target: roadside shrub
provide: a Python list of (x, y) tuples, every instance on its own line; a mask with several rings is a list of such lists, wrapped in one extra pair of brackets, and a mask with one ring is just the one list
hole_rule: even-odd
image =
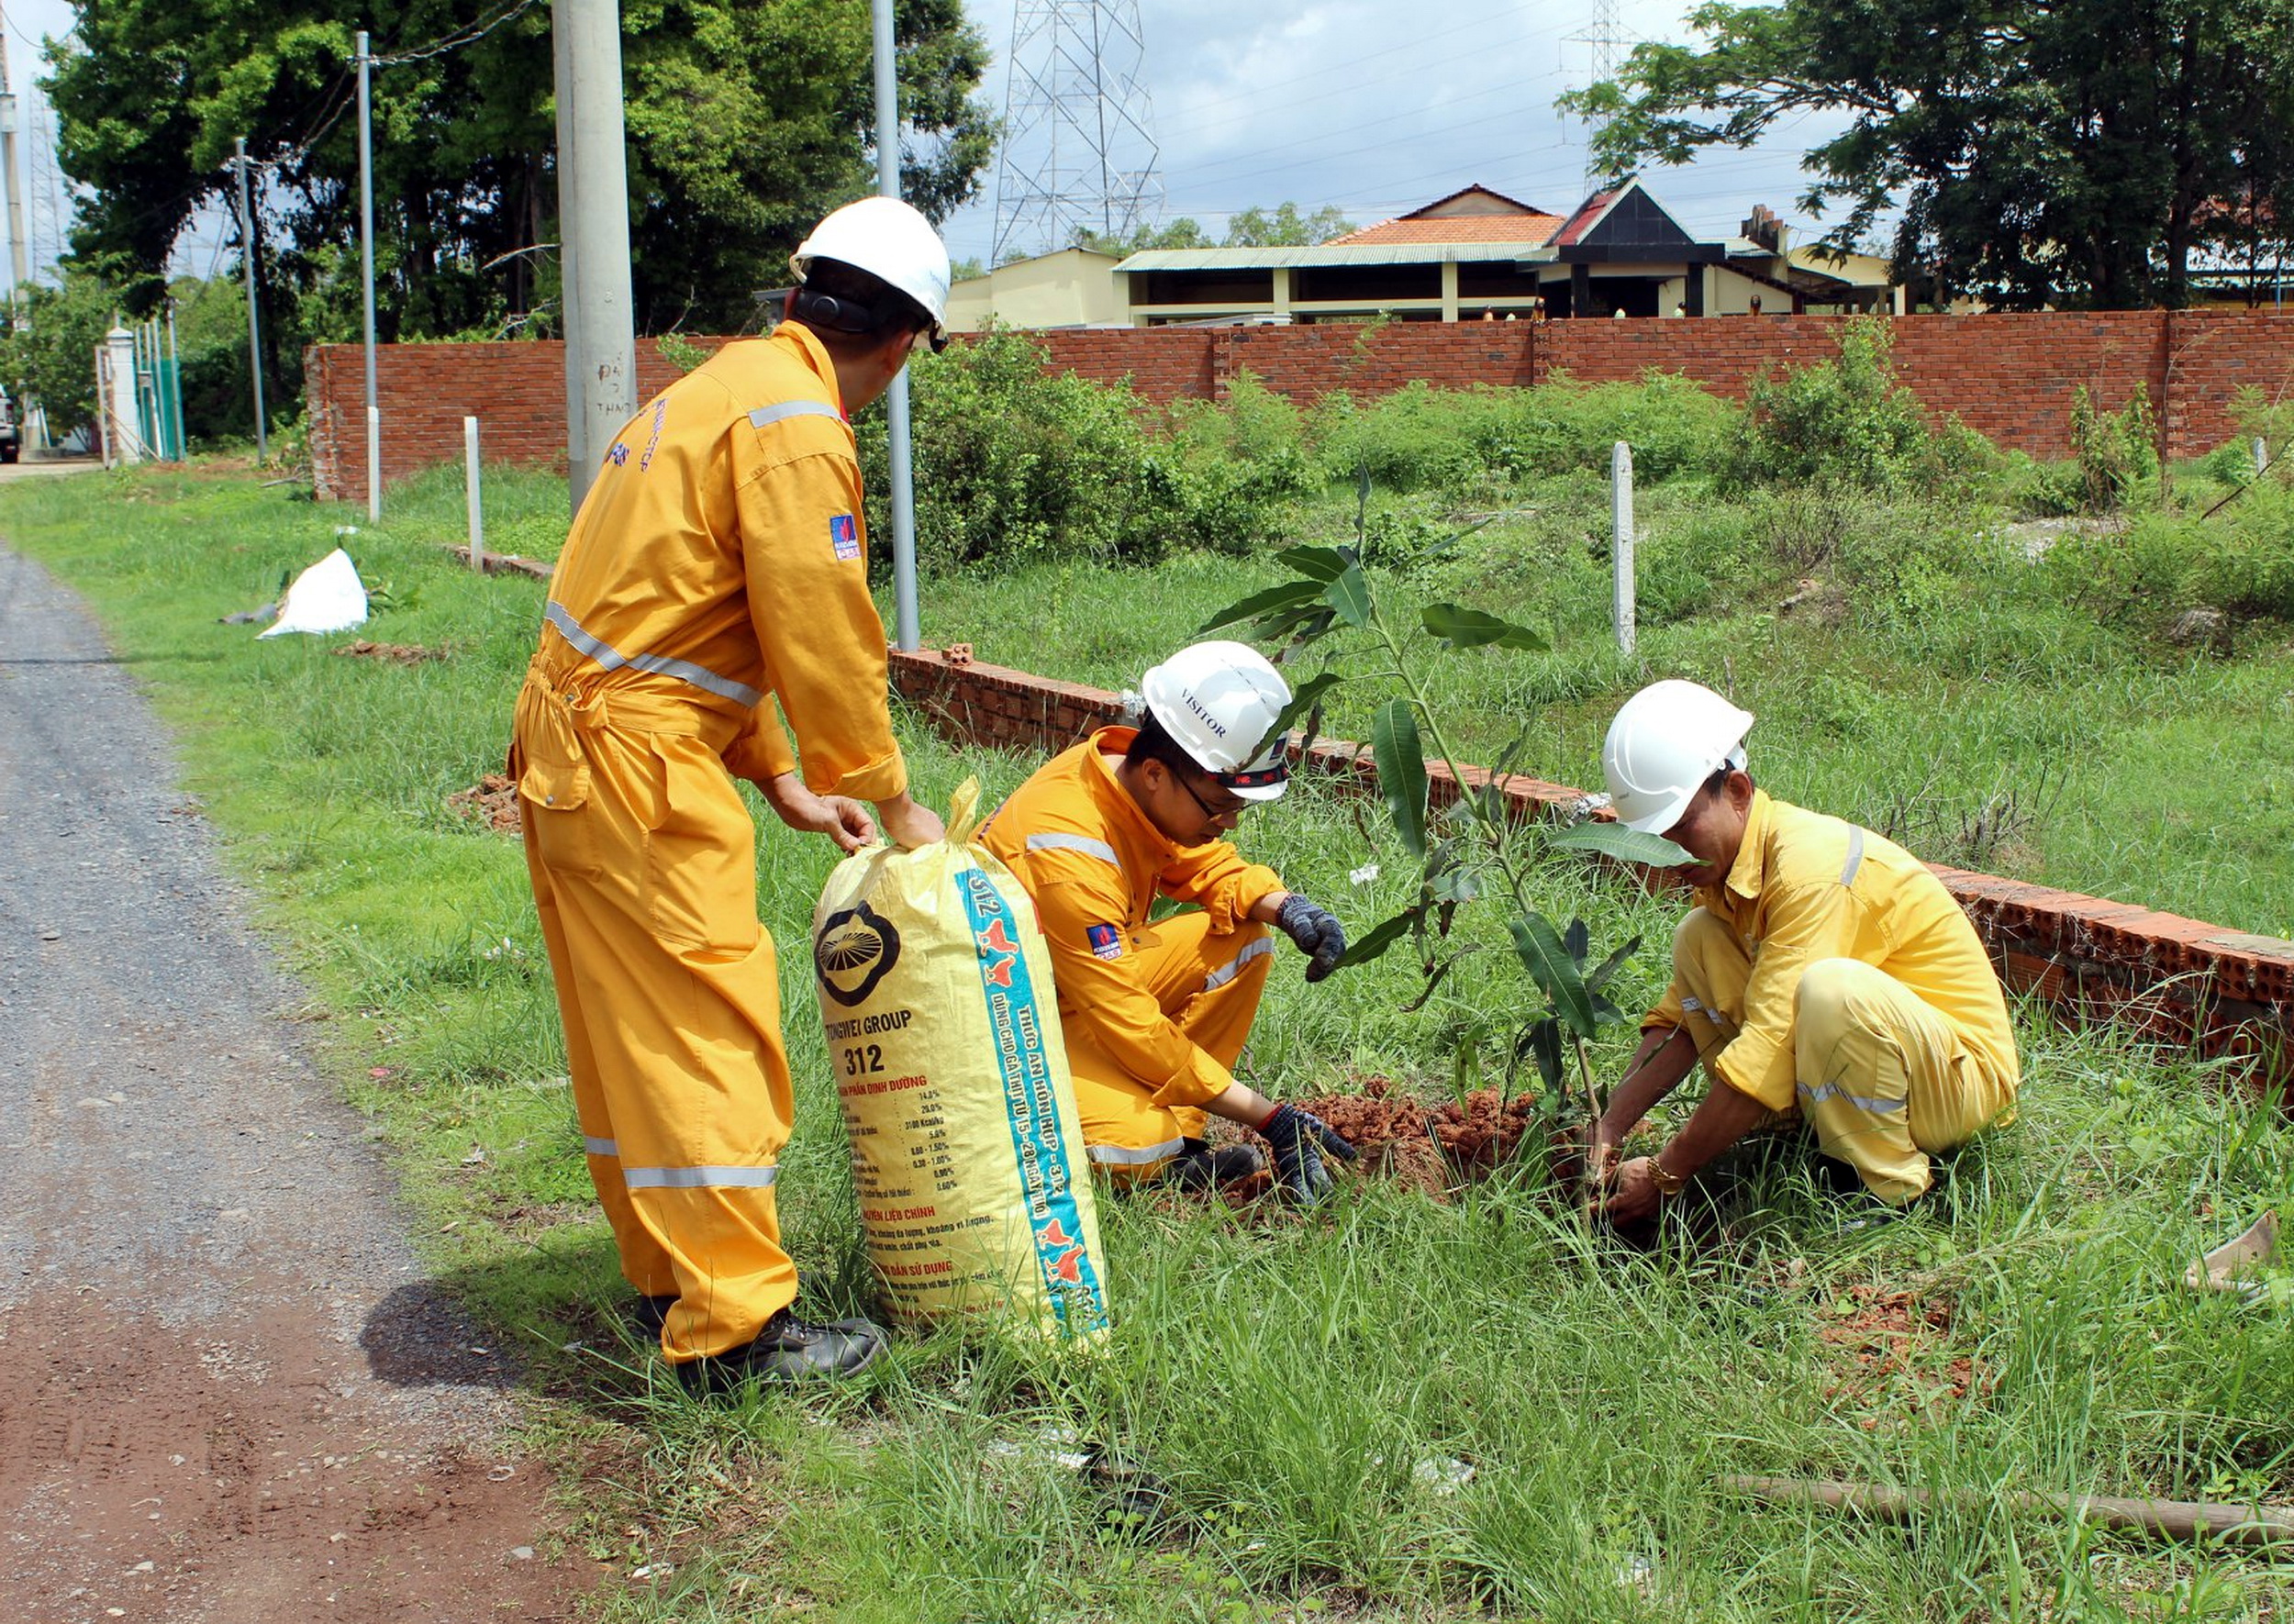
[(2188, 578), (2190, 599), (2239, 614), (2294, 621), (2294, 495), (2274, 482), (2266, 482), (2247, 492), (2214, 523), (2221, 533), (2198, 550)]
[[(1148, 408), (1128, 386), (1108, 386), (1069, 375), (1047, 376), (1041, 349), (1024, 336), (1003, 328), (910, 362), (919, 567), (934, 572), (1080, 557), (1113, 562), (1149, 562), (1174, 547), (1201, 545), (1240, 551), (1275, 536), (1287, 515), (1286, 502), (1304, 484), (1302, 459), (1287, 464), (1239, 457), (1205, 441), (1217, 437), (1158, 434)], [(872, 531), (889, 537), (887, 442), (881, 430), (860, 435)], [(888, 547), (875, 554), (888, 565)]]
[(1505, 391), (1513, 409), (1500, 425), (1501, 438), (1491, 449), (1493, 459), (1516, 476), (1560, 474), (1590, 467), (1607, 470), (1614, 443), (1622, 440), (1631, 446), (1637, 483), (1657, 483), (1679, 476), (1719, 471), (1743, 414), (1741, 407), (1710, 394), (1684, 375), (1651, 370), (1634, 383), (1580, 384), (1562, 374), (1532, 390)]
[(2147, 484), (2155, 484), (2159, 472), (2155, 418), (2146, 389), (2139, 388), (2116, 414), (2099, 410), (2084, 384), (2075, 390), (2070, 429), (2083, 510), (2101, 515), (2120, 510)]
[(1313, 429), (1322, 477), (1330, 483), (1350, 484), (1365, 467), (1376, 489), (1398, 493), (1428, 492), (1459, 499), (1484, 494), (1504, 475), (1492, 451), (1504, 438), (1511, 406), (1505, 391), (1485, 387), (1469, 390), (1439, 390), (1417, 380), (1400, 390), (1363, 404), (1342, 395), (1327, 395), (1315, 413)]
[(1955, 421), (1932, 428), (1916, 397), (1898, 384), (1889, 357), (1893, 332), (1883, 317), (1852, 319), (1842, 330), (1841, 353), (1833, 360), (1776, 374), (1765, 372), (1751, 382), (1745, 411), (1724, 468), (1731, 487), (1788, 486), (1851, 489), (1881, 493), (1967, 488), (1996, 455), (1980, 437)]

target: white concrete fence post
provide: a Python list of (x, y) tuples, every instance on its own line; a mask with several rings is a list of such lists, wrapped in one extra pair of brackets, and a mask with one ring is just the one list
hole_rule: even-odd
[(1631, 452), (1626, 441), (1614, 443), (1612, 457), (1612, 517), (1614, 542), (1613, 629), (1619, 649), (1629, 655), (1634, 651), (1636, 641), (1636, 600), (1634, 556), (1633, 480)]
[(2253, 455), (2256, 478), (2267, 473), (2270, 464), (2269, 446), (2266, 437), (2256, 436), (2253, 442)]
[(145, 451), (136, 418), (136, 341), (134, 334), (123, 326), (117, 326), (106, 334), (105, 344), (108, 361), (106, 402), (106, 432), (116, 462), (132, 464), (143, 460)]
[(481, 491), (480, 439), (479, 419), (474, 416), (464, 416), (463, 422), (466, 468), (465, 485), (470, 561), (473, 572), (483, 573), (484, 567), (484, 548)]

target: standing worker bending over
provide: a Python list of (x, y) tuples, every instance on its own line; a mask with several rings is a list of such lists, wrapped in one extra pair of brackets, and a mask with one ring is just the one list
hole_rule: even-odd
[[(889, 729), (885, 635), (867, 589), (860, 473), (848, 416), (878, 397), (944, 313), (950, 262), (930, 223), (905, 203), (875, 197), (836, 211), (797, 250), (788, 319), (769, 338), (733, 344), (647, 404), (610, 447), (558, 562), (540, 644), (518, 702), (514, 751), (531, 876), (557, 991), (588, 1167), (613, 1229), (625, 1275), (661, 1322), (663, 1351), (691, 1385), (852, 1373), (875, 1357), (883, 1334), (863, 1320), (817, 1327), (791, 1318), (797, 1273), (781, 1244), (773, 1187), (793, 1116), (773, 943), (756, 918), (755, 832), (732, 780), (749, 778), (785, 823), (854, 849), (874, 838), (865, 799), (891, 839), (909, 847), (941, 838), (941, 820), (908, 797), (905, 764)], [(775, 700), (795, 735), (804, 774), (773, 707)]]
[[(1617, 1222), (1638, 1221), (1746, 1131), (1799, 1113), (1814, 1129), (1821, 1152), (1852, 1165), (1871, 1195), (1893, 1207), (1917, 1199), (1931, 1187), (1930, 1153), (1958, 1146), (1988, 1125), (2010, 1118), (2021, 1073), (2001, 984), (1964, 912), (1924, 864), (1876, 833), (1772, 799), (1748, 777), (1742, 742), (1754, 717), (1701, 684), (1663, 681), (1634, 695), (1613, 721), (1604, 747), (1604, 770), (1617, 815), (1631, 829), (1662, 834), (1687, 851), (1698, 904), (1676, 930), (1672, 986), (1643, 1021), (1643, 1040), (1595, 1130), (1593, 1167), (1614, 1179), (1607, 1212)], [(1656, 1153), (1609, 1167), (1617, 1143), (1701, 1061), (1711, 1086), (1683, 1129)]]
[[(1049, 944), (1070, 1066), (1090, 1159), (1127, 1181), (1165, 1175), (1197, 1184), (1251, 1170), (1234, 1161), (1216, 1164), (1203, 1140), (1207, 1111), (1253, 1127), (1274, 1146), (1280, 1185), (1296, 1200), (1317, 1200), (1330, 1185), (1320, 1151), (1353, 1160), (1355, 1152), (1312, 1115), (1268, 1100), (1231, 1076), (1273, 963), (1266, 925), (1277, 926), (1311, 957), (1306, 979), (1320, 982), (1344, 954), (1344, 933), (1333, 917), (1286, 886), (1272, 869), (1246, 863), (1224, 840), (1246, 807), (1284, 795), (1289, 766), (1275, 726), (1291, 694), (1274, 666), (1244, 644), (1220, 641), (1193, 645), (1148, 673), (1142, 683), (1148, 715), (1141, 728), (1106, 727), (1038, 770), (997, 811), (982, 838), (1030, 891)], [(1157, 897), (1200, 905), (1197, 910), (1149, 923)]]

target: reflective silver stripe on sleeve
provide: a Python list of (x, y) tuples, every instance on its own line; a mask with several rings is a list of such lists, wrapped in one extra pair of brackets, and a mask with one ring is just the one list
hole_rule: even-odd
[(1275, 949), (1271, 937), (1262, 937), (1244, 947), (1230, 963), (1213, 971), (1205, 978), (1204, 988), (1206, 992), (1217, 990), (1232, 980), (1246, 963), (1255, 958), (1271, 954)]
[(1088, 1145), (1086, 1152), (1090, 1161), (1105, 1165), (1133, 1166), (1149, 1165), (1175, 1157), (1184, 1149), (1184, 1140), (1174, 1139), (1156, 1145), (1138, 1148), (1096, 1144)]
[(686, 661), (649, 654), (625, 655), (582, 628), (562, 606), (551, 600), (546, 606), (546, 618), (572, 645), (607, 671), (624, 667), (678, 679), (710, 693), (753, 708), (762, 699), (761, 692)]
[(618, 1158), (618, 1142), (611, 1139), (585, 1136), (584, 1140), (585, 1153), (595, 1156)]
[(624, 1181), (629, 1189), (663, 1188), (686, 1189), (707, 1188), (761, 1188), (772, 1185), (776, 1180), (777, 1167), (733, 1166), (624, 1168)]
[(1843, 887), (1852, 884), (1859, 870), (1865, 849), (1865, 830), (1860, 827), (1851, 826), (1851, 836), (1846, 859), (1841, 874), (1840, 883)]
[(843, 421), (842, 414), (834, 406), (823, 402), (808, 400), (792, 400), (757, 408), (747, 415), (753, 428), (762, 428), (774, 423), (794, 417), (808, 416), (822, 416)]
[(1120, 870), (1121, 863), (1113, 847), (1108, 842), (1085, 836), (1060, 832), (1046, 832), (1028, 835), (1024, 849), (1030, 851), (1073, 851), (1095, 857)]

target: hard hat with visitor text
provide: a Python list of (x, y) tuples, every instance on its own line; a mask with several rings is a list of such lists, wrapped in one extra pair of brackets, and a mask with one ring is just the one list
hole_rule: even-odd
[(1610, 725), (1603, 745), (1602, 764), (1614, 811), (1620, 821), (1637, 831), (1663, 834), (1677, 822), (1706, 779), (1723, 763), (1742, 771), (1746, 760), (1741, 744), (1755, 717), (1701, 684), (1669, 678), (1642, 689), (1624, 704)]
[(1287, 787), (1288, 762), (1274, 725), (1292, 698), (1290, 689), (1273, 664), (1254, 650), (1237, 641), (1216, 640), (1189, 645), (1145, 673), (1141, 690), (1149, 710), (1185, 751), (1224, 786), (1244, 800), (1264, 801), (1280, 797)]
[(930, 317), (936, 329), (944, 322), (951, 283), (951, 264), (944, 243), (925, 216), (905, 201), (886, 196), (870, 196), (841, 207), (821, 220), (791, 257), (791, 266), (801, 282), (816, 258), (835, 260), (869, 273), (913, 299)]

